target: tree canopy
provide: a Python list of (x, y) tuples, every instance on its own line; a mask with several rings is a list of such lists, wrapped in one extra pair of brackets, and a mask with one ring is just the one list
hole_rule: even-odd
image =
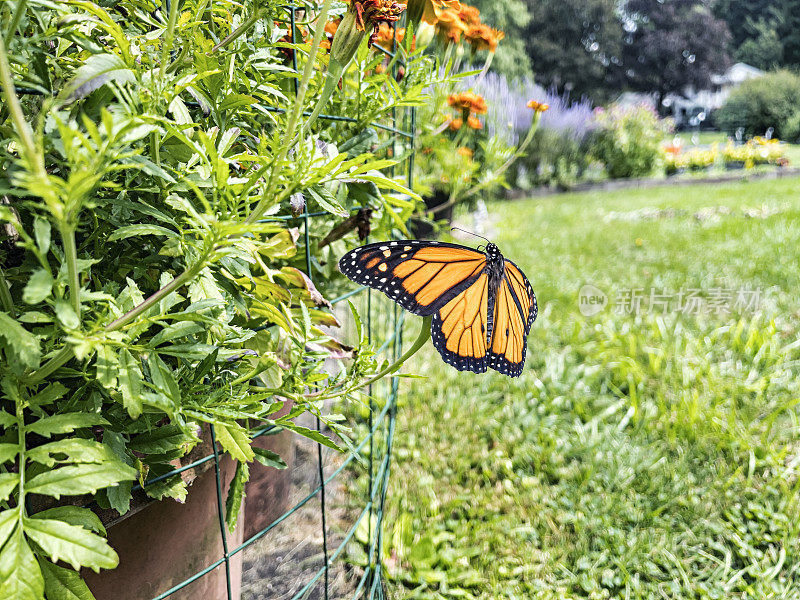
[(723, 71), (729, 66), (730, 60), (727, 50), (730, 34), (725, 22), (715, 17), (705, 2), (697, 0), (627, 0), (622, 16), (626, 32), (623, 53), (623, 70), (625, 83), (633, 90), (655, 93), (658, 101), (667, 93), (680, 91), (689, 86), (702, 87), (709, 84), (712, 75)]

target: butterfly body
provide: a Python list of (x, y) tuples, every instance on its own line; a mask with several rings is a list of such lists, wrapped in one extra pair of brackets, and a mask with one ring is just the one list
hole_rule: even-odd
[(432, 316), (431, 329), (433, 342), (445, 362), (462, 371), (485, 372), (489, 367), (512, 377), (521, 375), (526, 353), (526, 337), (537, 314), (537, 305), (535, 295), (526, 277), (514, 263), (504, 257), (496, 245), (489, 242), (484, 251), (440, 241), (401, 240), (369, 244), (348, 252), (339, 261), (340, 270), (353, 281), (381, 291), (404, 308), (417, 315)]

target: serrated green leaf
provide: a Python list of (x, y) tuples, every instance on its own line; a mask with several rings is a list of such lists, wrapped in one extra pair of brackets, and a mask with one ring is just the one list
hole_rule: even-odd
[(345, 451), (329, 438), (318, 431), (298, 425), (290, 421), (281, 420), (276, 422), (277, 425), (293, 431), (299, 434), (323, 445), (339, 452)]
[(135, 419), (141, 415), (142, 409), (141, 395), (142, 389), (142, 374), (139, 362), (126, 348), (119, 354), (119, 367), (118, 380), (120, 389), (123, 399), (123, 404), (131, 417)]
[(91, 509), (70, 505), (51, 508), (31, 515), (30, 518), (37, 519), (53, 519), (65, 522), (88, 530), (101, 535), (106, 535), (106, 530), (98, 516)]
[(64, 328), (70, 330), (78, 329), (80, 325), (80, 319), (70, 303), (64, 300), (57, 300), (54, 305), (56, 315), (59, 321)]
[(160, 344), (175, 339), (185, 337), (204, 330), (203, 326), (191, 321), (180, 321), (162, 329), (160, 332), (153, 337), (149, 344), (152, 347), (156, 347)]
[(2, 473), (0, 476), (0, 502), (7, 500), (19, 483), (19, 474), (15, 473)]
[(189, 435), (179, 427), (175, 425), (166, 425), (156, 428), (149, 432), (143, 433), (131, 439), (128, 445), (129, 449), (138, 452), (146, 454), (165, 454), (179, 448), (187, 450), (196, 443), (197, 438)]
[(19, 445), (15, 443), (0, 443), (0, 463), (3, 463), (11, 461), (16, 458), (17, 454), (19, 450)]
[(17, 423), (16, 418), (4, 410), (0, 410), (0, 427), (7, 428)]
[(130, 509), (130, 503), (132, 496), (133, 481), (123, 481), (114, 486), (107, 488), (105, 493), (111, 507), (121, 515), (126, 514)]
[(287, 468), (287, 465), (283, 459), (277, 454), (269, 450), (255, 446), (254, 445), (253, 450), (255, 454), (255, 460), (256, 460), (263, 465), (279, 469), (283, 469)]
[(25, 540), (21, 526), (17, 527), (10, 536), (0, 555), (0, 597), (4, 600), (42, 600), (44, 592), (44, 583), (41, 571), (33, 553)]
[(73, 80), (66, 85), (61, 95), (66, 102), (73, 102), (86, 96), (111, 80), (118, 84), (135, 81), (135, 77), (133, 73), (119, 56), (112, 54), (94, 54), (87, 59), (78, 69)]
[(251, 461), (254, 457), (254, 453), (250, 443), (250, 438), (244, 430), (234, 425), (228, 425), (218, 424), (215, 428), (216, 437), (218, 442), (222, 445), (223, 449), (229, 453), (233, 458), (241, 462)]
[(19, 521), (20, 511), (18, 507), (17, 507), (0, 512), (0, 548), (5, 543)]
[(373, 173), (359, 175), (357, 179), (373, 182), (381, 188), (390, 189), (409, 196), (418, 201), (422, 201), (421, 197), (403, 185), (396, 181), (376, 172), (371, 172)]
[(39, 545), (47, 554), (53, 562), (64, 561), (77, 570), (81, 567), (88, 567), (98, 572), (101, 568), (110, 569), (116, 567), (119, 561), (117, 554), (108, 544), (105, 539), (79, 526), (72, 525), (56, 519), (40, 519), (26, 518), (23, 522), (25, 534)]
[(46, 406), (61, 398), (68, 390), (64, 385), (59, 382), (54, 382), (28, 400), (29, 404), (33, 406)]
[(43, 418), (33, 423), (28, 426), (28, 431), (47, 437), (56, 434), (70, 433), (79, 428), (92, 427), (98, 425), (107, 425), (110, 423), (98, 414), (88, 413), (64, 413)]
[(113, 241), (141, 235), (150, 235), (165, 236), (175, 238), (179, 237), (175, 232), (161, 226), (149, 224), (136, 224), (122, 227), (116, 230), (108, 237), (108, 241)]
[(41, 353), (39, 343), (36, 337), (21, 326), (19, 323), (4, 312), (0, 312), (0, 340), (6, 340), (4, 346), (7, 353), (13, 355), (25, 366), (31, 368), (36, 368), (39, 364)]
[(171, 369), (160, 358), (156, 353), (152, 353), (148, 359), (148, 365), (152, 382), (155, 387), (161, 392), (176, 406), (180, 404), (181, 398), (180, 386), (176, 380)]
[(43, 269), (37, 269), (30, 278), (24, 289), (22, 298), (24, 303), (31, 304), (36, 304), (41, 302), (47, 298), (51, 293), (54, 281), (49, 272)]
[(218, 110), (222, 111), (231, 110), (245, 106), (259, 104), (259, 101), (255, 98), (251, 96), (242, 94), (228, 94), (219, 105)]
[(95, 600), (95, 598), (78, 572), (53, 564), (44, 558), (40, 558), (39, 563), (44, 580), (45, 592), (46, 600)]
[(245, 486), (250, 476), (249, 467), (247, 463), (237, 462), (236, 470), (230, 485), (226, 501), (226, 522), (228, 529), (231, 533), (235, 530), (242, 505), (245, 494)]
[(39, 474), (31, 479), (25, 488), (29, 492), (57, 497), (93, 493), (100, 489), (108, 487), (120, 482), (135, 479), (138, 473), (134, 468), (118, 462), (114, 463), (76, 465), (66, 466)]
[(95, 361), (97, 381), (107, 389), (115, 389), (117, 381), (117, 375), (119, 371), (119, 363), (118, 356), (112, 347), (102, 345), (97, 348), (96, 361)]
[(38, 216), (35, 216), (33, 224), (33, 229), (37, 247), (43, 256), (46, 256), (49, 252), (51, 240), (51, 225), (49, 221)]
[(166, 498), (171, 498), (180, 503), (184, 503), (188, 493), (186, 482), (178, 475), (144, 487), (147, 495), (158, 500)]
[(350, 214), (345, 210), (329, 190), (323, 186), (313, 186), (307, 190), (307, 191), (323, 210), (340, 217), (346, 217)]
[(50, 467), (58, 463), (94, 463), (98, 464), (108, 461), (115, 461), (118, 457), (106, 446), (96, 441), (79, 438), (73, 438), (52, 442), (32, 449), (27, 452), (27, 457), (31, 460)]

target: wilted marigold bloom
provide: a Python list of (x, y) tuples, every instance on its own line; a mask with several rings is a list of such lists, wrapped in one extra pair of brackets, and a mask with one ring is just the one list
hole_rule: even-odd
[(473, 6), (462, 4), (460, 10), (458, 14), (461, 20), (467, 25), (479, 25), (481, 22), (480, 17), (480, 13), (479, 9)]
[(504, 39), (505, 34), (501, 31), (490, 27), (484, 24), (470, 25), (465, 32), (465, 36), (467, 40), (473, 47), (477, 51), (487, 50), (494, 52), (497, 48), (499, 41)]
[(350, 11), (354, 12), (356, 28), (360, 31), (365, 31), (372, 29), (369, 44), (373, 44), (377, 35), (382, 22), (391, 22), (398, 21), (406, 6), (405, 4), (399, 3), (394, 0), (351, 0), (350, 7)]
[(463, 120), (459, 118), (456, 118), (451, 120), (448, 126), (450, 130), (456, 131), (460, 129), (461, 128), (463, 124)]
[(455, 10), (451, 9), (446, 9), (440, 13), (438, 22), (436, 24), (436, 28), (437, 32), (441, 38), (448, 42), (455, 44), (459, 43), (461, 39), (461, 35), (466, 31), (467, 27), (460, 18)]
[(473, 112), (477, 114), (486, 114), (488, 107), (483, 97), (473, 92), (461, 92), (448, 96), (448, 104), (457, 110), (468, 112)]
[(474, 153), (473, 152), (470, 148), (464, 147), (460, 147), (456, 150), (458, 154), (467, 158), (472, 158)]
[(531, 100), (527, 103), (527, 107), (533, 109), (535, 112), (540, 113), (547, 111), (549, 109), (549, 105), (545, 103), (541, 103), (535, 100)]
[(484, 128), (481, 122), (477, 117), (470, 115), (467, 120), (467, 125), (471, 128), (477, 130)]

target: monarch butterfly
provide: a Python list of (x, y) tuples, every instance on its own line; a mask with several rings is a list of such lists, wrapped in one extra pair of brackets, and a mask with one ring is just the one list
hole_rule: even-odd
[(538, 311), (535, 294), (524, 274), (513, 262), (503, 257), (495, 243), (488, 243), (483, 251), (455, 244), (436, 241), (402, 240), (368, 244), (348, 252), (339, 260), (339, 269), (352, 281), (381, 291), (405, 309), (417, 315), (432, 316), (431, 332), (434, 345), (445, 362), (462, 371), (485, 372), (489, 367), (512, 377), (520, 376), (523, 368), (526, 352), (526, 338)]

